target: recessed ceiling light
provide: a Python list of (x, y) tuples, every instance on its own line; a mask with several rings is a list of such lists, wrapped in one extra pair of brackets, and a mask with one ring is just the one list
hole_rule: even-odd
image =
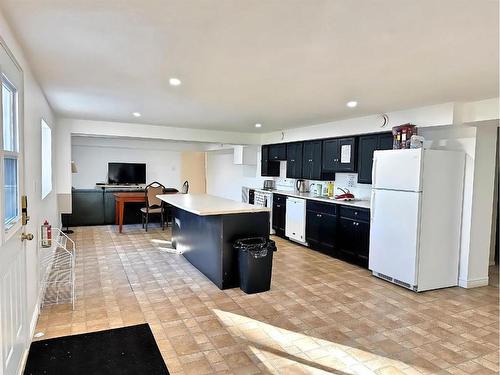
[(351, 108), (355, 108), (358, 104), (358, 102), (356, 101), (350, 101), (346, 103), (347, 107)]
[(169, 84), (173, 86), (179, 86), (181, 83), (180, 79), (176, 78), (170, 78), (169, 80)]
[(135, 117), (141, 117), (141, 113), (137, 112), (133, 112), (132, 115)]
[(255, 126), (257, 128), (261, 128), (262, 126), (262, 124), (258, 123), (256, 123)]

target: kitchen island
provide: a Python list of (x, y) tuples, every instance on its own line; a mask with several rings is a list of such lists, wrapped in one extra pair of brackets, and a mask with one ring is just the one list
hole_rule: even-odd
[(172, 207), (172, 247), (179, 251), (189, 262), (221, 289), (225, 289), (239, 286), (238, 265), (237, 253), (233, 249), (233, 243), (238, 239), (257, 236), (268, 238), (269, 234), (270, 209), (205, 194), (177, 194), (173, 195), (158, 195), (159, 199)]

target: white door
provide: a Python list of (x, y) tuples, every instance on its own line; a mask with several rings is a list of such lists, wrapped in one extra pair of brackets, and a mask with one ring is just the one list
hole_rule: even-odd
[(372, 172), (372, 187), (379, 189), (414, 191), (422, 191), (421, 183), (422, 149), (406, 149), (404, 150), (391, 150), (375, 151)]
[(372, 190), (369, 258), (369, 269), (412, 285), (416, 285), (417, 281), (416, 267), (417, 257), (419, 226), (419, 212), (421, 193), (383, 190)]
[(22, 72), (5, 48), (0, 43), (0, 70), (2, 97), (0, 122), (1, 126), (0, 169), (0, 179), (2, 188), (0, 198), (0, 335), (0, 375), (11, 375), (19, 373), (25, 351), (29, 344), (26, 308), (26, 245), (21, 239), (24, 229), (21, 218), (21, 197), (24, 193), (23, 162), (22, 156), (23, 136), (22, 116), (23, 112), (23, 85)]

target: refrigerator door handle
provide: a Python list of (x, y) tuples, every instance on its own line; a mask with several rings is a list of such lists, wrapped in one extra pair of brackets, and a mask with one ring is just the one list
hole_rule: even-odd
[(370, 218), (370, 223), (373, 223), (375, 210), (375, 200), (376, 192), (373, 188), (372, 190), (371, 197), (371, 201)]
[(372, 173), (372, 186), (375, 187), (376, 187), (376, 178), (375, 180), (376, 174), (376, 167), (377, 161), (376, 157), (373, 158)]

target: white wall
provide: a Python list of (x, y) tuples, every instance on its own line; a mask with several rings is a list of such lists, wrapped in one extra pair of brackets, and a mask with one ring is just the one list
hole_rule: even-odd
[[(239, 165), (233, 164), (233, 155), (232, 151), (215, 151), (207, 152), (207, 161), (206, 165), (207, 171), (207, 194), (214, 195), (234, 200), (241, 201), (241, 190), (242, 186), (257, 187), (262, 187), (262, 181), (266, 178), (260, 177), (260, 162), (258, 166)], [(257, 157), (260, 161), (260, 150)]]
[[(70, 171), (71, 155), (71, 136), (80, 135), (104, 137), (122, 137), (180, 141), (213, 143), (240, 144), (259, 144), (261, 138), (259, 134), (253, 133), (243, 133), (197, 129), (167, 127), (167, 126), (148, 125), (129, 123), (125, 123), (68, 119), (59, 119), (57, 130), (57, 142), (59, 151), (56, 171), (57, 187), (57, 191), (61, 203), (60, 204), (70, 208), (72, 179)], [(71, 209), (63, 211), (71, 213)]]
[(93, 137), (72, 137), (72, 160), (76, 163), (78, 172), (72, 175), (72, 187), (89, 189), (95, 187), (96, 182), (107, 182), (107, 174), (108, 162), (146, 163), (146, 182), (158, 181), (168, 187), (180, 188), (183, 183), (180, 179), (181, 173), (181, 155), (183, 151), (198, 151), (204, 148), (204, 144), (199, 144), (161, 141), (157, 140), (136, 140), (123, 138), (119, 139), (112, 139)]
[[(24, 157), (25, 192), (28, 197), (30, 221), (26, 227), (26, 231), (35, 234), (35, 240), (27, 242), (26, 256), (27, 272), (27, 308), (28, 318), (32, 320), (32, 325), (36, 320), (37, 316), (38, 288), (38, 265), (37, 248), (39, 228), (45, 218), (57, 226), (59, 222), (57, 211), (55, 178), (53, 181), (53, 190), (42, 201), (41, 196), (41, 119), (44, 118), (52, 130), (53, 137), (56, 132), (54, 115), (44, 95), (32, 73), (29, 65), (20, 46), (17, 42), (3, 15), (0, 12), (0, 35), (22, 68), (24, 75)], [(52, 153), (53, 172), (55, 169), (55, 162), (58, 156), (56, 144), (53, 142)]]

